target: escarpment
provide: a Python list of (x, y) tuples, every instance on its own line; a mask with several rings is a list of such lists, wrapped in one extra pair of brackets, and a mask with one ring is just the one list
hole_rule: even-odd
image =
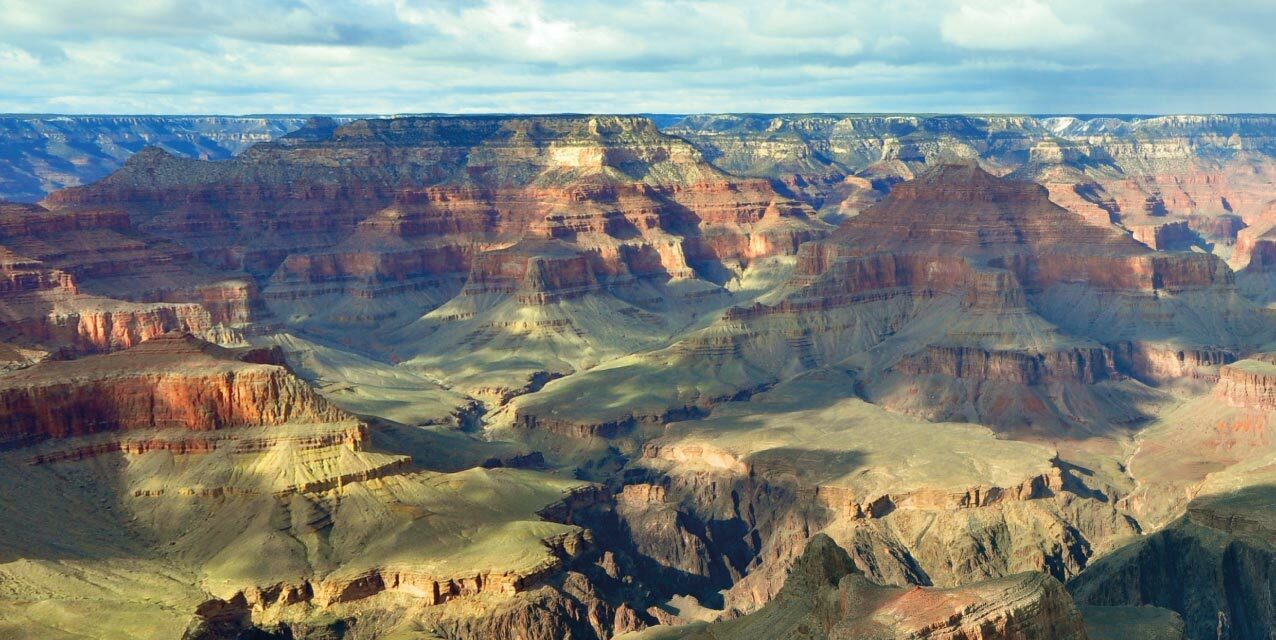
[(826, 536), (813, 537), (787, 577), (784, 587), (772, 602), (756, 612), (735, 620), (716, 623), (685, 634), (686, 639), (744, 638), (934, 638), (974, 640), (1009, 638), (1088, 638), (1079, 613), (1060, 583), (1042, 574), (1026, 574), (945, 590), (918, 588), (908, 590), (877, 585), (857, 570), (846, 552)]
[[(1182, 376), (1212, 376), (1211, 369), (1229, 356), (1205, 356), (1202, 365), (1153, 363), (1154, 351), (1232, 354), (1262, 344), (1274, 331), (1262, 312), (1238, 293), (1233, 273), (1222, 260), (1208, 254), (1156, 252), (1113, 227), (1093, 224), (1051, 202), (1045, 189), (1032, 183), (998, 178), (971, 164), (940, 166), (912, 181), (898, 184), (886, 199), (845, 222), (830, 238), (801, 245), (791, 279), (765, 302), (732, 307), (713, 325), (663, 351), (597, 374), (608, 383), (646, 385), (662, 378), (656, 363), (695, 361), (715, 375), (685, 380), (676, 396), (664, 398), (665, 410), (710, 404), (751, 388), (736, 382), (740, 365), (765, 384), (839, 362), (859, 373), (858, 391), (875, 403), (935, 420), (968, 420), (1007, 429), (1049, 432), (1129, 428), (1149, 419), (1148, 407), (1166, 399), (1146, 386)], [(518, 417), (527, 424), (561, 423), (571, 409), (532, 419), (530, 407), (519, 406)], [(591, 424), (607, 423), (662, 413), (645, 407), (642, 412), (594, 415)], [(565, 380), (534, 406), (545, 407), (558, 394), (571, 395), (573, 380)], [(1216, 316), (1208, 319), (1197, 312), (1207, 304)], [(575, 383), (588, 385), (587, 373)]]
[(88, 211), (52, 211), (37, 205), (0, 205), (0, 298), (7, 311), (0, 325), (6, 340), (50, 353), (84, 354), (124, 349), (172, 330), (192, 332), (211, 339), (230, 339), (235, 329), (257, 318), (260, 305), (255, 284), (229, 274), (217, 275), (194, 263), (189, 253), (175, 245), (135, 231), (124, 210)]
[(340, 420), (348, 417), (287, 371), (280, 356), (250, 352), (238, 355), (185, 334), (164, 334), (125, 351), (67, 362), (50, 361), (0, 378), (0, 411), (6, 415), (4, 434), (7, 441), (46, 437), (62, 438), (104, 431), (175, 428), (198, 431), (245, 426), (279, 425), (294, 421), (323, 422)]
[(1276, 358), (1268, 354), (1260, 355), (1230, 363), (1220, 368), (1216, 394), (1218, 398), (1234, 406), (1267, 411), (1276, 410)]
[[(767, 179), (733, 177), (714, 166), (684, 140), (661, 132), (647, 118), (624, 116), (450, 117), (370, 119), (337, 126), (310, 126), (219, 163), (179, 158), (155, 148), (136, 154), (116, 173), (95, 184), (51, 194), (46, 205), (59, 212), (125, 211), (132, 227), (177, 245), (203, 265), (251, 276), (245, 307), (330, 341), (354, 341), (361, 350), (401, 362), (481, 396), (506, 397), (537, 376), (568, 374), (663, 342), (702, 314), (730, 306), (740, 290), (729, 287), (759, 262), (795, 254), (800, 244), (829, 232), (807, 205), (777, 192)], [(443, 347), (459, 343), (473, 347), (468, 366), (449, 369)], [(221, 322), (230, 304), (212, 295), (197, 300)], [(526, 356), (506, 372), (502, 349), (526, 346)]]
[(1188, 638), (1214, 638), (1220, 635), (1241, 639), (1270, 637), (1276, 612), (1273, 608), (1273, 591), (1276, 587), (1271, 522), (1254, 507), (1268, 502), (1270, 487), (1250, 487), (1219, 495), (1205, 496), (1193, 502), (1185, 516), (1169, 526), (1101, 560), (1068, 585), (1079, 603), (1102, 605), (1152, 605), (1172, 610), (1182, 616)]
[(1178, 637), (1266, 637), (1268, 501), (1276, 412), (1267, 352), (1276, 341), (1269, 250), (1272, 121), (1263, 118), (947, 116), (404, 116), (347, 122), (322, 119), (216, 163), (146, 149), (101, 182), (55, 193), (39, 205), (0, 205), (0, 542), (0, 629), (80, 624), (88, 637), (110, 638), (124, 619), (197, 637), (261, 633), (298, 637), (607, 638), (618, 636), (1001, 639)]
[(691, 115), (671, 123), (666, 129), (689, 140), (716, 163), (734, 173), (769, 177), (787, 185), (824, 211), (838, 211), (843, 179), (871, 180), (889, 190), (890, 183), (910, 179), (932, 166), (956, 160), (976, 160), (1000, 173), (1013, 172), (1029, 176), (1049, 188), (1053, 201), (1094, 221), (1105, 223), (1159, 218), (1167, 234), (1178, 236), (1178, 223), (1205, 228), (1191, 219), (1221, 219), (1233, 215), (1252, 223), (1273, 193), (1270, 116), (1055, 117), (931, 115), (721, 115)]

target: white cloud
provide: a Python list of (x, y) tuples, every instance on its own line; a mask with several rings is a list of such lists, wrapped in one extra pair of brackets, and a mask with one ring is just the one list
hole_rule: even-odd
[(1276, 77), (1264, 71), (1275, 52), (1276, 5), (1234, 0), (1181, 0), (1173, 10), (1140, 0), (1000, 0), (680, 0), (463, 0), (150, 0), (112, 5), (94, 0), (0, 0), (0, 111), (162, 112), (179, 113), (502, 111), (1147, 111), (1270, 110), (1276, 102)]
[(1087, 25), (1066, 23), (1057, 16), (1051, 6), (1040, 0), (989, 0), (982, 2), (963, 4), (942, 19), (941, 34), (945, 41), (965, 48), (999, 50), (1032, 49), (1046, 49), (1081, 42), (1093, 33)]

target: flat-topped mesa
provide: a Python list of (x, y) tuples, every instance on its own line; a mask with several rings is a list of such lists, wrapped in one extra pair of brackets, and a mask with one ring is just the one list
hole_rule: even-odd
[(103, 431), (176, 428), (200, 431), (242, 426), (266, 426), (297, 422), (330, 422), (350, 419), (349, 415), (327, 402), (286, 368), (278, 354), (256, 350), (238, 352), (218, 347), (189, 335), (169, 333), (124, 351), (72, 361), (48, 361), (0, 378), (0, 414), (7, 416), (0, 433), (3, 442), (14, 442), (85, 435)]
[(587, 256), (574, 250), (570, 245), (553, 242), (525, 242), (507, 248), (483, 253), (475, 257), (469, 279), (461, 292), (461, 296), (500, 295), (517, 295), (520, 304), (539, 305), (582, 296), (601, 288)]
[(1219, 381), (1215, 388), (1215, 395), (1232, 406), (1268, 411), (1276, 410), (1276, 354), (1259, 354), (1219, 367)]

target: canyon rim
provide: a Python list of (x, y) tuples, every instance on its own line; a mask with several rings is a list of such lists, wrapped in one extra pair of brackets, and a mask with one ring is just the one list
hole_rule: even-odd
[(1261, 640), (1276, 637), (1276, 121), (1276, 81), (1266, 71), (1276, 13), (1256, 2), (1167, 5), (1106, 0), (913, 0), (888, 7), (859, 2), (640, 2), (288, 0), (161, 3), (0, 0), (0, 210), (0, 639), (99, 640)]

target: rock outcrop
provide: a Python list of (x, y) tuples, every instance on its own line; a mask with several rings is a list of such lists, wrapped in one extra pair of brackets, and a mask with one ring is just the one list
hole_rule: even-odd
[(1227, 241), (1229, 222), (1206, 223), (1202, 221), (1238, 217), (1249, 223), (1275, 193), (1272, 139), (1276, 124), (1270, 116), (1189, 115), (1156, 117), (1092, 117), (828, 115), (695, 115), (668, 124), (665, 130), (688, 139), (721, 167), (739, 174), (769, 177), (787, 185), (823, 211), (834, 214), (847, 196), (839, 186), (846, 177), (869, 180), (888, 188), (892, 181), (907, 180), (935, 165), (956, 160), (977, 160), (999, 173), (1018, 172), (1049, 187), (1052, 200), (1095, 222), (1143, 221), (1152, 216), (1171, 229), (1183, 222), (1216, 240)]
[(903, 589), (875, 585), (856, 569), (847, 553), (826, 536), (815, 536), (794, 565), (781, 592), (765, 607), (740, 619), (713, 624), (684, 636), (690, 639), (804, 638), (819, 639), (936, 639), (955, 640), (1036, 639), (1083, 640), (1087, 637), (1081, 616), (1060, 583), (1043, 574), (1024, 574), (943, 591), (923, 588)]
[[(311, 122), (216, 163), (150, 147), (101, 182), (53, 193), (40, 205), (0, 205), (0, 563), (0, 627), (107, 637), (122, 618), (192, 636), (605, 638), (655, 625), (650, 633), (737, 637), (1004, 639), (1141, 637), (1133, 630), (1198, 638), (1270, 636), (1270, 509), (1262, 483), (1271, 475), (1276, 406), (1272, 277), (1273, 120), (1262, 116), (1066, 119), (1059, 117), (811, 116), (445, 116)], [(1084, 628), (1062, 580), (1094, 615)]]
[(1271, 486), (1252, 486), (1227, 494), (1198, 498), (1188, 509), (1187, 515), (1165, 528), (1099, 561), (1067, 586), (1079, 603), (1098, 605), (1151, 605), (1176, 611), (1186, 624), (1187, 637), (1193, 639), (1229, 638), (1243, 640), (1271, 637), (1276, 629), (1276, 549), (1272, 544), (1274, 530), (1270, 520)]
[(92, 353), (126, 348), (171, 330), (189, 331), (211, 339), (228, 339), (236, 328), (257, 319), (260, 303), (255, 284), (234, 274), (215, 274), (194, 262), (188, 252), (173, 244), (135, 231), (124, 211), (51, 211), (37, 205), (0, 204), (0, 299), (7, 310), (0, 320), (0, 332), (6, 340), (49, 352)]
[(1216, 387), (1216, 396), (1221, 400), (1233, 406), (1266, 411), (1276, 410), (1276, 358), (1269, 354), (1260, 354), (1255, 357), (1237, 361), (1219, 368), (1219, 381)]
[(237, 353), (206, 343), (188, 334), (165, 334), (123, 351), (71, 361), (49, 361), (0, 378), (0, 413), (6, 416), (2, 430), (4, 442), (79, 436), (105, 431), (176, 428), (199, 431), (245, 426), (266, 426), (297, 422), (329, 422), (350, 418), (290, 373), (277, 353), (254, 351)]
[[(133, 227), (176, 243), (202, 264), (251, 275), (266, 306), (281, 320), (331, 340), (355, 341), (361, 348), (447, 379), (440, 345), (466, 344), (471, 350), (466, 376), (450, 381), (471, 392), (500, 398), (520, 388), (529, 377), (573, 372), (662, 341), (700, 315), (729, 305), (735, 297), (727, 285), (759, 261), (794, 254), (801, 243), (828, 233), (807, 205), (781, 194), (766, 179), (734, 177), (715, 168), (684, 140), (661, 133), (649, 119), (623, 116), (550, 116), (542, 117), (422, 117), (359, 121), (336, 127), (317, 122), (223, 162), (201, 162), (150, 148), (133, 156), (118, 172), (95, 184), (51, 194), (46, 205), (59, 212), (126, 211)], [(525, 358), (514, 368), (504, 355), (522, 344)], [(607, 325), (622, 326), (629, 339), (616, 341)], [(213, 312), (225, 307), (201, 300)]]
[[(1111, 226), (1095, 225), (1051, 202), (1045, 189), (1030, 182), (1001, 179), (970, 165), (942, 165), (912, 181), (897, 184), (888, 198), (843, 223), (830, 238), (801, 245), (791, 280), (764, 303), (733, 307), (715, 324), (669, 348), (597, 374), (602, 389), (625, 385), (648, 386), (682, 368), (722, 373), (682, 380), (677, 397), (662, 398), (664, 409), (630, 406), (628, 415), (592, 414), (594, 425), (663, 418), (665, 411), (704, 406), (799, 372), (841, 363), (860, 372), (860, 391), (871, 401), (936, 420), (969, 420), (1012, 431), (1088, 431), (1130, 427), (1146, 420), (1160, 396), (1141, 381), (1159, 385), (1170, 376), (1211, 375), (1194, 365), (1156, 366), (1124, 345), (1139, 343), (1139, 352), (1208, 353), (1209, 362), (1259, 345), (1275, 334), (1264, 313), (1238, 294), (1234, 274), (1221, 259), (1208, 254), (1156, 252)], [(563, 423), (576, 409), (552, 405), (555, 396), (571, 397), (573, 384), (589, 385), (594, 375), (588, 374), (548, 386), (555, 391), (517, 409), (521, 424)], [(752, 372), (747, 388), (738, 384), (742, 365)]]

